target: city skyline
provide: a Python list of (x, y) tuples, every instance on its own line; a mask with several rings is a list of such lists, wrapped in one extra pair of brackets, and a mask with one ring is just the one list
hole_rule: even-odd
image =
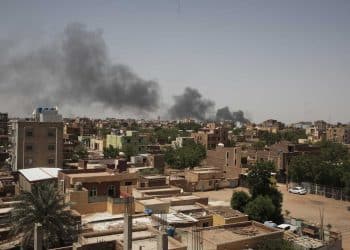
[[(88, 31), (101, 30), (109, 58), (113, 63), (126, 65), (138, 76), (146, 81), (155, 81), (159, 86), (159, 108), (154, 111), (140, 112), (135, 108), (126, 111), (113, 110), (97, 101), (89, 104), (49, 103), (60, 107), (64, 115), (93, 116), (102, 117), (111, 116), (155, 118), (159, 115), (164, 118), (174, 101), (173, 96), (180, 96), (187, 86), (199, 91), (203, 98), (215, 102), (215, 109), (227, 106), (233, 111), (244, 110), (247, 117), (255, 122), (273, 118), (289, 123), (304, 120), (325, 120), (329, 122), (349, 122), (347, 106), (350, 104), (347, 97), (350, 87), (348, 83), (350, 57), (348, 52), (350, 3), (344, 1), (292, 2), (270, 1), (222, 1), (218, 2), (202, 1), (150, 1), (146, 2), (112, 1), (104, 1), (97, 3), (92, 1), (58, 2), (48, 4), (43, 1), (5, 1), (1, 3), (0, 16), (0, 27), (4, 31), (0, 36), (0, 55), (5, 59), (9, 47), (18, 47), (27, 53), (32, 44), (36, 48), (58, 38), (70, 23), (82, 23)], [(8, 85), (0, 80), (0, 103), (2, 112), (9, 111), (12, 116), (23, 116), (36, 107), (48, 103), (38, 103), (34, 97), (47, 98), (39, 95), (42, 91), (33, 90), (23, 83)], [(4, 60), (0, 60), (0, 73), (3, 69)]]

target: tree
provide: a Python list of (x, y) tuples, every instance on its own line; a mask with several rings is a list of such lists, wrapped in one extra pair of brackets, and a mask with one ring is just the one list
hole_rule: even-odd
[(135, 146), (131, 145), (125, 145), (127, 146), (123, 147), (123, 153), (124, 153), (128, 160), (130, 160), (131, 155), (132, 156), (135, 156), (137, 153), (137, 148), (136, 150)]
[(34, 227), (34, 223), (40, 223), (43, 228), (43, 245), (45, 249), (63, 246), (70, 244), (75, 241), (79, 232), (77, 223), (64, 201), (64, 196), (60, 194), (53, 183), (36, 184), (32, 188), (32, 192), (23, 192), (17, 197), (20, 202), (15, 204), (11, 217), (12, 221), (12, 233), (15, 235), (23, 234), (22, 245), (26, 248), (30, 247), (33, 243)]
[(184, 143), (182, 147), (170, 148), (165, 152), (165, 160), (167, 164), (174, 168), (182, 169), (187, 168), (192, 168), (199, 165), (202, 160), (206, 157), (206, 150), (204, 146), (200, 144), (198, 144), (192, 141), (188, 141)]
[(275, 168), (272, 162), (258, 162), (258, 163), (252, 166), (249, 171), (247, 178), (248, 183), (250, 191), (250, 192), (253, 197), (254, 198), (259, 195), (266, 195), (270, 193), (272, 181), (271, 183), (271, 173), (275, 171)]
[(266, 214), (270, 219), (277, 223), (283, 222), (282, 209), (282, 204), (283, 198), (281, 192), (278, 191), (272, 183), (271, 178), (271, 173), (275, 171), (275, 165), (271, 162), (260, 162), (253, 166), (252, 166), (248, 174), (247, 179), (251, 195), (252, 195), (252, 201), (247, 204), (247, 206), (256, 199), (261, 196), (268, 197), (271, 201), (274, 207), (273, 214)]
[(264, 222), (269, 220), (273, 220), (276, 208), (275, 207), (271, 199), (267, 196), (263, 196), (259, 195), (258, 197), (248, 203), (245, 208), (244, 212), (248, 215), (251, 220), (255, 220), (260, 222)]
[(109, 145), (109, 147), (103, 149), (103, 152), (104, 158), (116, 158), (119, 153), (119, 150), (118, 149), (113, 147), (112, 145)]
[(240, 191), (238, 192), (234, 192), (231, 199), (231, 207), (236, 210), (238, 210), (242, 212), (244, 211), (245, 207), (249, 201), (250, 200), (250, 196), (245, 192), (244, 191)]
[(74, 149), (74, 151), (72, 157), (72, 161), (76, 162), (80, 159), (86, 159), (88, 156), (88, 152), (85, 147), (86, 146), (81, 145), (77, 145)]

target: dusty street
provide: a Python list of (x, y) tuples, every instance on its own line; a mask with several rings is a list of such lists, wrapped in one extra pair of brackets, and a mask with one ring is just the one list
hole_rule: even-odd
[[(279, 185), (279, 189), (283, 194), (283, 211), (289, 210), (291, 216), (303, 219), (316, 224), (320, 222), (319, 209), (324, 208), (324, 215), (325, 225), (331, 224), (333, 228), (343, 233), (343, 246), (345, 250), (350, 250), (350, 212), (347, 208), (350, 206), (350, 202), (341, 201), (314, 195), (297, 195), (288, 193), (285, 185)], [(229, 205), (233, 190), (244, 190), (244, 188), (238, 188), (234, 189), (223, 189), (218, 191), (200, 192), (196, 192), (195, 194), (202, 197), (209, 197), (209, 202), (214, 205)]]

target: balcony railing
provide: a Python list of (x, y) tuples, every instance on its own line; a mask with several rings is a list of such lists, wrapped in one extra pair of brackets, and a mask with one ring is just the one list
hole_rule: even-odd
[(99, 202), (106, 202), (108, 197), (106, 196), (89, 196), (88, 198), (88, 202), (90, 203)]

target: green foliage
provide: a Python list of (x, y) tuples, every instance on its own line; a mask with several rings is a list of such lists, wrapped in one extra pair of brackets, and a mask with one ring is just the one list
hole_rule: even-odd
[(305, 130), (301, 129), (295, 129), (291, 130), (285, 130), (280, 132), (274, 133), (266, 131), (260, 131), (259, 134), (259, 138), (264, 144), (268, 145), (272, 145), (279, 142), (283, 140), (290, 141), (294, 143), (298, 143), (298, 139), (307, 138), (306, 133), (305, 135)]
[(12, 235), (24, 234), (22, 244), (25, 249), (29, 248), (33, 245), (34, 225), (36, 223), (41, 223), (44, 235), (43, 240), (44, 249), (64, 246), (71, 243), (76, 240), (78, 233), (78, 227), (75, 219), (67, 208), (67, 204), (64, 203), (64, 196), (60, 194), (54, 184), (43, 183), (45, 184), (40, 184), (34, 185), (31, 192), (23, 192), (17, 197), (20, 202), (15, 204), (11, 217), (12, 221)]
[(266, 240), (261, 243), (257, 248), (257, 250), (295, 250), (295, 248), (291, 242), (281, 239), (276, 239), (274, 240)]
[(138, 152), (135, 146), (131, 145), (127, 145), (125, 146), (124, 146), (122, 150), (128, 160), (130, 160), (131, 155), (132, 156), (135, 156)]
[(176, 137), (182, 136), (186, 136), (189, 134), (185, 132), (179, 132), (179, 130), (175, 128), (156, 128), (154, 132), (154, 137), (157, 142), (159, 142), (172, 143), (170, 142), (176, 139)]
[(165, 162), (172, 167), (177, 169), (192, 168), (199, 165), (202, 160), (206, 157), (206, 150), (204, 146), (200, 144), (198, 144), (192, 141), (187, 141), (189, 142), (184, 143), (183, 147), (171, 148), (168, 149), (165, 153)]
[[(265, 197), (269, 198), (273, 205), (273, 210), (272, 214), (268, 213), (272, 210), (267, 210), (261, 209), (260, 212), (266, 212), (266, 215), (259, 214), (260, 218), (267, 217), (277, 223), (283, 222), (282, 209), (282, 204), (283, 198), (281, 193), (276, 189), (271, 180), (271, 172), (275, 172), (275, 165), (271, 162), (260, 162), (255, 165), (251, 167), (247, 177), (247, 181), (249, 186), (250, 192), (252, 196), (252, 200), (247, 204), (246, 208), (248, 208), (249, 204), (255, 201), (259, 197)], [(260, 203), (255, 203), (249, 207), (251, 212), (254, 208), (256, 213), (256, 210), (255, 206)]]
[(250, 199), (250, 197), (246, 192), (242, 191), (238, 191), (240, 192), (234, 192), (231, 198), (231, 207), (236, 210), (238, 210), (242, 212), (244, 211), (245, 207), (249, 201)]
[(273, 163), (271, 162), (260, 162), (251, 167), (248, 174), (247, 179), (251, 195), (255, 197), (259, 195), (268, 195), (271, 189), (271, 172), (275, 172), (275, 167)]
[(110, 144), (108, 148), (104, 148), (103, 151), (104, 158), (111, 158), (113, 159), (117, 157), (119, 153), (119, 150), (116, 148), (115, 148), (111, 145)]
[(255, 142), (253, 145), (253, 148), (256, 150), (263, 150), (265, 146), (265, 142), (263, 141), (257, 141), (259, 142)]
[(320, 155), (315, 156), (313, 155), (304, 155), (293, 157), (289, 165), (289, 171), (288, 173), (291, 180), (298, 183), (306, 181), (328, 186), (340, 187), (344, 187), (350, 192), (350, 182), (347, 177), (350, 177), (350, 166), (349, 155), (347, 147), (341, 144), (323, 141), (325, 142), (319, 143), (320, 149)]
[(197, 132), (201, 126), (200, 124), (193, 122), (189, 122), (191, 123), (178, 123), (176, 126), (178, 130), (182, 130), (184, 131), (188, 130), (192, 130)]
[(248, 215), (250, 219), (262, 222), (269, 220), (271, 220), (274, 216), (276, 209), (271, 199), (267, 196), (262, 196), (260, 195), (248, 203), (245, 208), (244, 212)]
[(74, 162), (76, 162), (80, 159), (86, 159), (88, 156), (88, 152), (86, 148), (84, 147), (86, 146), (81, 145), (77, 145), (74, 149), (74, 150), (72, 157), (72, 161)]

